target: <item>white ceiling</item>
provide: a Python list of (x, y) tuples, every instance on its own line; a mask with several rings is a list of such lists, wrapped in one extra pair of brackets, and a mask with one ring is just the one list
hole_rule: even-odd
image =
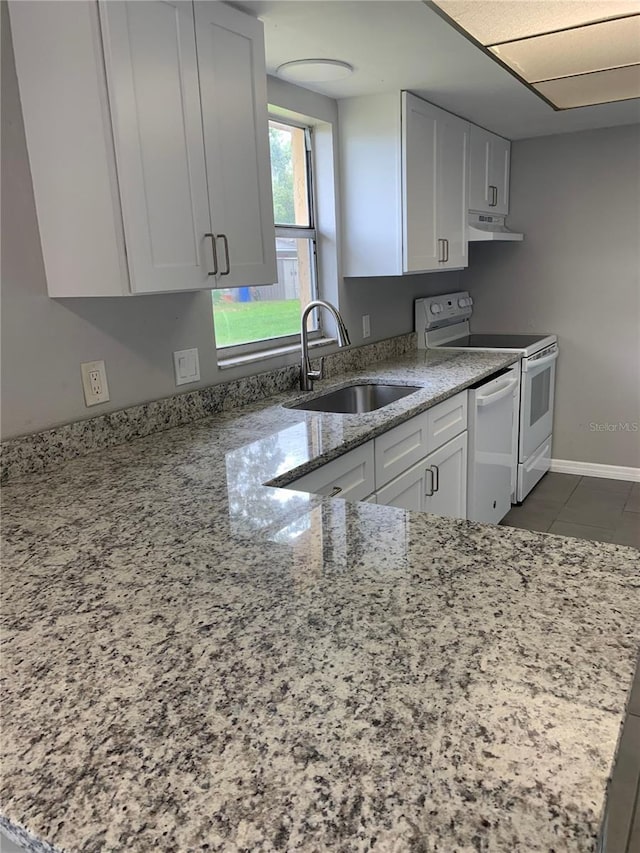
[[(277, 67), (285, 62), (303, 58), (324, 58), (344, 60), (354, 66), (355, 72), (350, 78), (323, 84), (307, 84), (308, 88), (337, 99), (407, 89), (446, 109), (511, 139), (627, 124), (640, 122), (640, 99), (556, 112), (419, 0), (246, 0), (234, 4), (264, 21), (268, 72), (273, 75)], [(570, 3), (574, 0), (556, 0), (557, 3)]]

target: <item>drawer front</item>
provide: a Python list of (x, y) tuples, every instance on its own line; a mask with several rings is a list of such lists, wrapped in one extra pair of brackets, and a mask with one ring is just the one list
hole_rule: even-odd
[(373, 440), (326, 464), (314, 471), (294, 481), (285, 487), (289, 489), (337, 497), (354, 501), (358, 501), (368, 497), (375, 489), (374, 466), (374, 453)]
[(376, 488), (379, 489), (390, 481), (426, 456), (429, 451), (428, 442), (428, 411), (416, 416), (385, 433), (375, 439), (375, 468)]
[(426, 412), (428, 420), (428, 453), (432, 452), (467, 429), (467, 392), (466, 390), (434, 406)]

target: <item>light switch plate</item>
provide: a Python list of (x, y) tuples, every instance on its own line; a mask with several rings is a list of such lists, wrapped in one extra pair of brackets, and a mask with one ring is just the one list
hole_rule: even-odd
[(106, 372), (105, 362), (102, 360), (98, 361), (81, 363), (81, 370), (82, 382), (86, 405), (91, 406), (109, 401), (110, 398)]
[(200, 377), (198, 348), (186, 349), (188, 350), (176, 351), (173, 354), (176, 386), (199, 381)]

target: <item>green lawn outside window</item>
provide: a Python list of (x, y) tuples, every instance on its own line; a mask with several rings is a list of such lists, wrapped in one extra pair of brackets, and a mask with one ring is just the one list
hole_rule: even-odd
[(270, 339), (299, 333), (300, 329), (301, 306), (299, 298), (290, 300), (245, 302), (226, 302), (222, 300), (216, 302), (214, 316), (217, 347), (226, 347), (249, 342)]

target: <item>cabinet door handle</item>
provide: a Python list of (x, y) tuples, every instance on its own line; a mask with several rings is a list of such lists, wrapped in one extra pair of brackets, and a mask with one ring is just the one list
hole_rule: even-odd
[(226, 234), (218, 234), (218, 238), (222, 239), (224, 247), (225, 253), (225, 259), (226, 269), (220, 272), (220, 276), (227, 276), (230, 272), (230, 265), (229, 246), (228, 239)]
[(425, 476), (430, 474), (429, 487), (429, 491), (427, 491), (425, 485), (425, 496), (428, 497), (433, 496), (434, 492), (434, 472), (432, 467), (427, 467), (425, 470)]
[(434, 482), (432, 487), (434, 492), (439, 491), (439, 469), (437, 465), (430, 466), (435, 474)]
[(443, 262), (444, 258), (444, 241), (440, 238), (439, 237), (437, 241), (438, 245), (438, 263)]
[(491, 201), (490, 201), (488, 206), (493, 207), (497, 206), (497, 187), (493, 185), (490, 185), (489, 188), (491, 191)]
[(445, 245), (446, 253), (444, 260), (444, 262), (448, 262), (449, 260), (449, 241), (450, 240), (446, 239), (444, 241)]
[(330, 493), (327, 495), (330, 497), (336, 496), (342, 492), (342, 487), (338, 486), (334, 486)]
[(214, 233), (205, 233), (204, 237), (211, 239), (212, 250), (214, 267), (213, 271), (208, 271), (208, 276), (217, 276), (218, 272), (218, 259), (217, 254), (216, 239)]

